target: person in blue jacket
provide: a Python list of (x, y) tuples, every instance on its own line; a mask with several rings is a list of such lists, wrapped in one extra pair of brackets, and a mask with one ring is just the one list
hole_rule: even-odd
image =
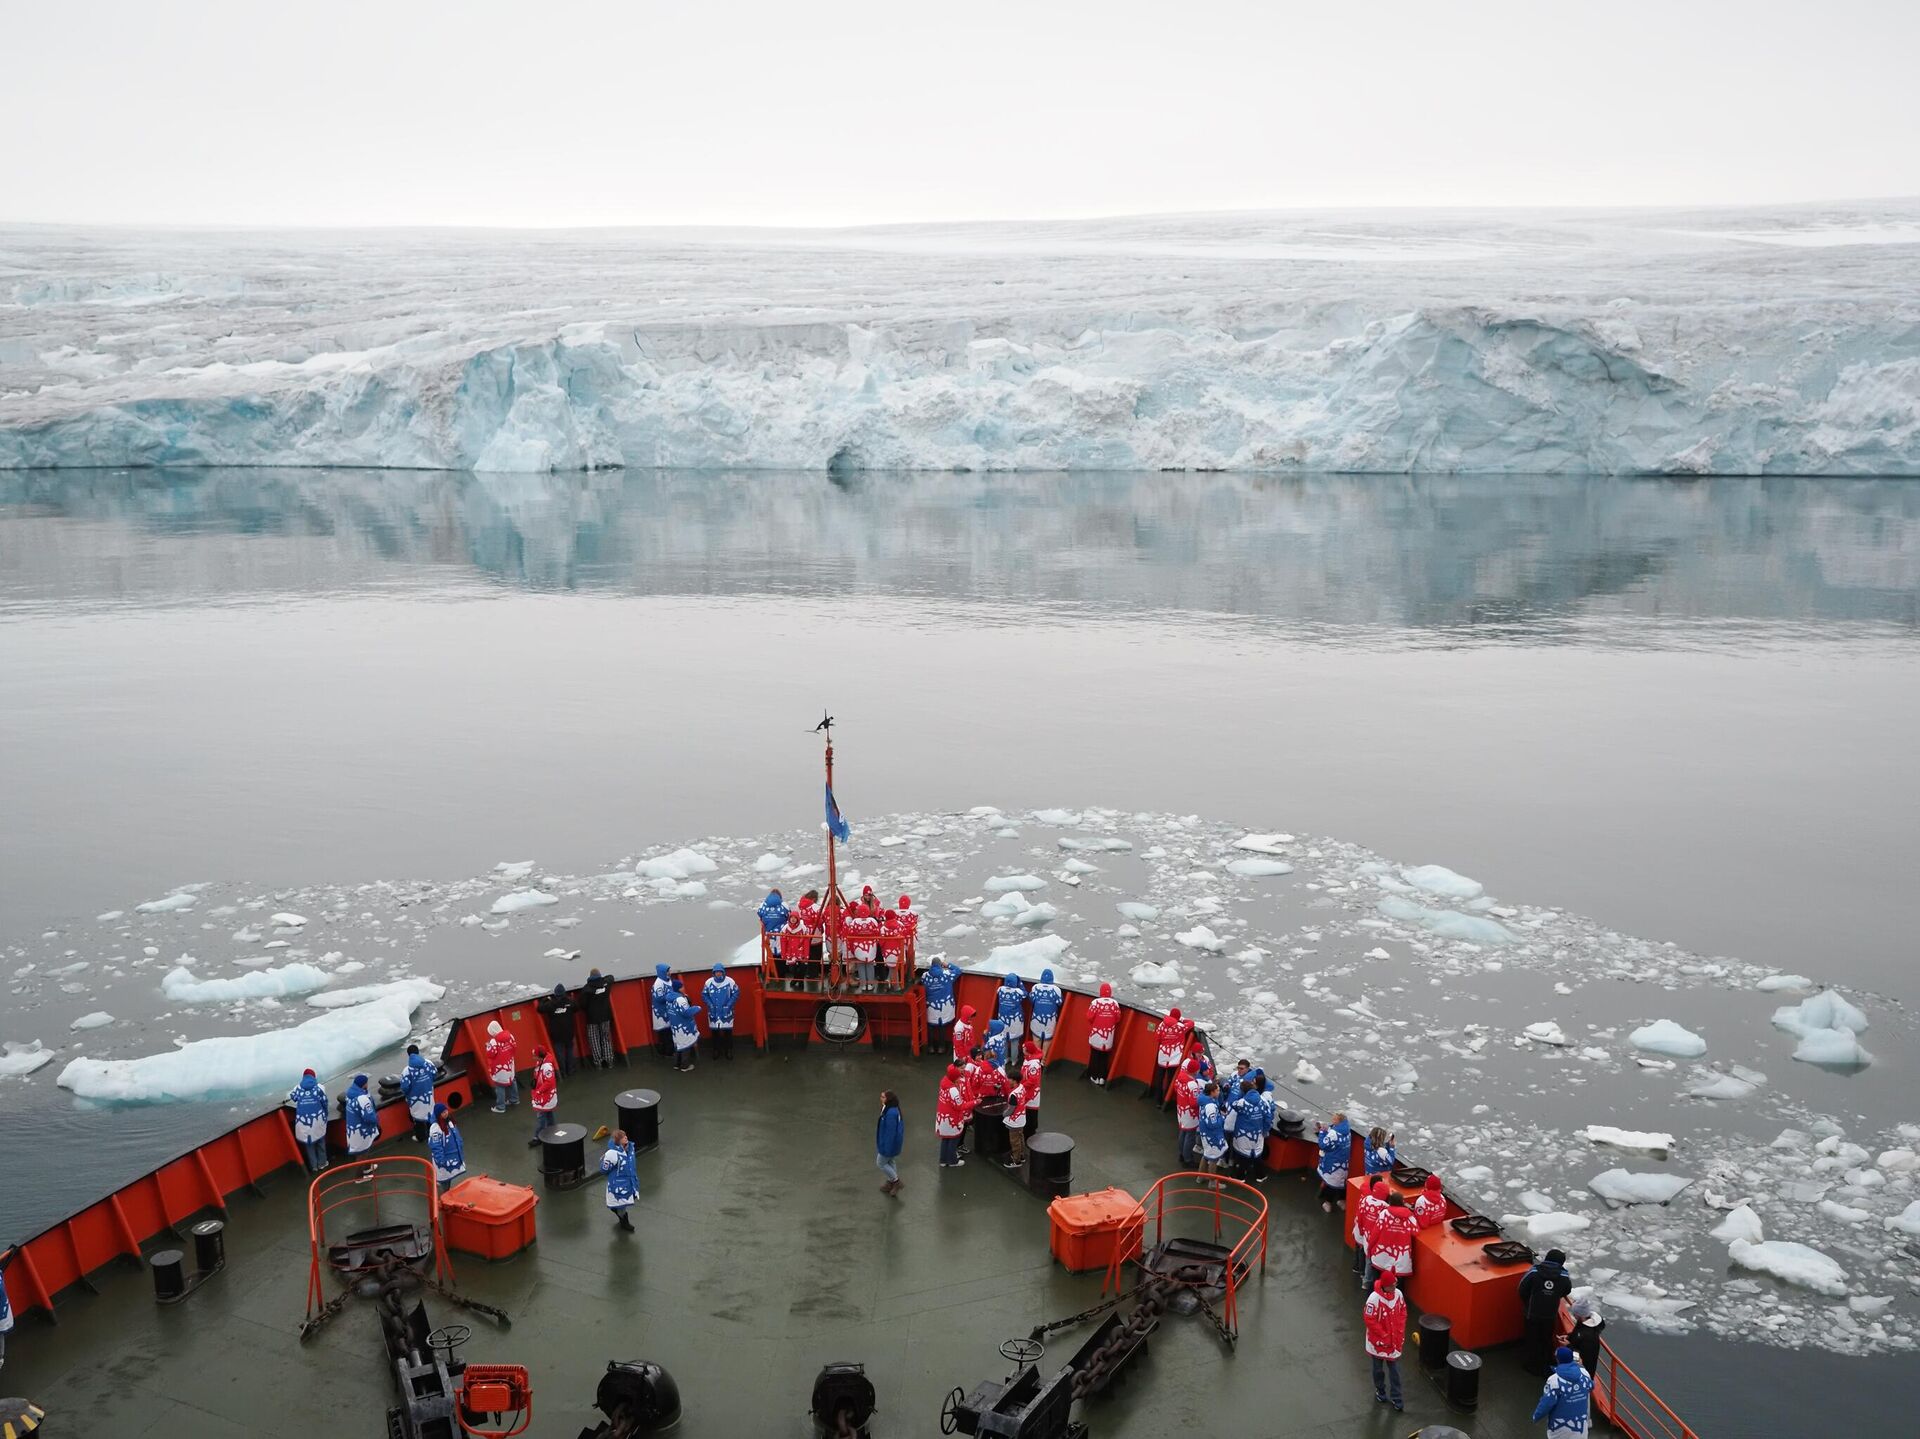
[(650, 1006), (655, 1052), (664, 1057), (671, 1057), (673, 1050), (669, 1013), (674, 992), (673, 977), (666, 963), (657, 963), (650, 996)]
[(1226, 1113), (1219, 1084), (1210, 1082), (1204, 1086), (1199, 1104), (1197, 1125), (1199, 1168), (1202, 1173), (1212, 1174), (1217, 1173), (1228, 1152)]
[(1346, 1187), (1351, 1159), (1351, 1127), (1344, 1113), (1334, 1112), (1331, 1125), (1316, 1125), (1316, 1137), (1319, 1153), (1316, 1167), (1321, 1187), (1319, 1196), (1323, 1212), (1331, 1212), (1337, 1202), (1344, 1208)]
[(1587, 1370), (1578, 1362), (1572, 1348), (1562, 1345), (1555, 1352), (1555, 1366), (1547, 1379), (1540, 1399), (1532, 1415), (1534, 1421), (1546, 1420), (1546, 1432), (1550, 1439), (1587, 1439), (1590, 1423), (1591, 1395), (1595, 1383)]
[(904, 1124), (897, 1095), (892, 1091), (882, 1091), (880, 1112), (876, 1127), (876, 1164), (885, 1177), (880, 1190), (889, 1197), (897, 1195), (903, 1183), (899, 1175), (897, 1164), (904, 1145)]
[(4, 1367), (6, 1334), (13, 1329), (15, 1323), (5, 1283), (4, 1272), (19, 1252), (18, 1246), (10, 1246), (4, 1252), (0, 1252), (0, 1367)]
[(950, 1047), (950, 1027), (955, 1019), (955, 995), (956, 971), (946, 963), (943, 956), (936, 956), (921, 978), (924, 993), (931, 1048), (936, 1052), (946, 1052)]
[[(343, 1107), (344, 1126), (350, 1155), (359, 1155), (369, 1150), (378, 1142), (380, 1126), (376, 1106), (368, 1091), (368, 1076), (361, 1074), (355, 1076), (346, 1094)], [(364, 1182), (372, 1177), (374, 1167), (370, 1166), (360, 1182)]]
[(431, 1065), (420, 1053), (417, 1045), (409, 1044), (407, 1052), (407, 1062), (400, 1075), (400, 1091), (407, 1104), (412, 1126), (412, 1138), (416, 1143), (425, 1141), (434, 1110), (434, 1073)]
[(1008, 972), (996, 992), (996, 1016), (1006, 1030), (1010, 1041), (1017, 1042), (1023, 1035), (1027, 992), (1017, 973)]
[(670, 1002), (668, 1014), (676, 1071), (690, 1071), (697, 1061), (698, 1024), (699, 1009), (688, 1000), (676, 981)]
[(1366, 1143), (1365, 1158), (1365, 1169), (1368, 1176), (1389, 1172), (1398, 1165), (1397, 1152), (1394, 1142), (1395, 1136), (1377, 1125), (1370, 1130)]
[(789, 911), (779, 890), (775, 888), (771, 890), (758, 908), (757, 913), (761, 922), (766, 943), (772, 946), (777, 957), (779, 932), (787, 923)]
[(453, 1122), (447, 1105), (439, 1102), (434, 1109), (434, 1118), (429, 1128), (428, 1143), (439, 1192), (444, 1195), (465, 1171), (463, 1139)]
[(1262, 1149), (1264, 1106), (1262, 1094), (1263, 1080), (1256, 1070), (1240, 1088), (1238, 1096), (1232, 1106), (1234, 1117), (1232, 1148), (1232, 1167), (1236, 1178), (1249, 1181), (1254, 1175), (1257, 1156)]
[(1004, 1023), (998, 1019), (994, 1019), (989, 1024), (980, 1046), (988, 1062), (997, 1068), (1004, 1070), (1006, 1066), (1008, 1046), (1008, 1039)]
[(1064, 993), (1054, 981), (1054, 972), (1049, 968), (1042, 970), (1040, 981), (1034, 985), (1030, 993), (1031, 1011), (1031, 1025), (1033, 1037), (1044, 1045), (1051, 1039), (1056, 1029), (1059, 1015), (1064, 1004)]
[(311, 1068), (305, 1070), (299, 1083), (287, 1096), (294, 1109), (294, 1135), (301, 1145), (311, 1172), (319, 1173), (328, 1167), (329, 1159), (327, 1148), (328, 1096)]
[(733, 1058), (733, 1032), (740, 987), (728, 974), (724, 963), (715, 963), (711, 977), (703, 984), (702, 993), (708, 1018), (709, 1031), (716, 1057), (731, 1062)]
[(605, 1204), (614, 1214), (620, 1230), (630, 1233), (634, 1230), (626, 1212), (637, 1200), (638, 1187), (636, 1162), (632, 1144), (624, 1130), (616, 1130), (611, 1136), (601, 1162), (606, 1184)]

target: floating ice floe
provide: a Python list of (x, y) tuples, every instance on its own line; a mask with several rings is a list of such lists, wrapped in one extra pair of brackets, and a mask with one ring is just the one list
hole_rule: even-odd
[(305, 916), (291, 912), (277, 912), (270, 916), (270, 922), (280, 928), (295, 929), (304, 927), (308, 922)]
[(1505, 945), (1514, 942), (1514, 934), (1498, 921), (1483, 916), (1463, 914), (1456, 911), (1430, 908), (1399, 896), (1389, 895), (1376, 902), (1376, 909), (1390, 919), (1418, 926), (1442, 938), (1484, 945)]
[(1616, 1168), (1602, 1172), (1589, 1180), (1589, 1188), (1609, 1203), (1619, 1205), (1666, 1204), (1696, 1181), (1690, 1177), (1665, 1173), (1637, 1172)]
[(493, 873), (500, 879), (510, 881), (525, 879), (534, 871), (536, 861), (502, 862), (495, 864)]
[(197, 895), (189, 892), (176, 892), (159, 899), (142, 903), (135, 906), (136, 912), (150, 914), (176, 912), (193, 907), (197, 902)]
[(1775, 974), (1763, 978), (1755, 984), (1756, 990), (1763, 992), (1798, 991), (1811, 990), (1814, 986), (1814, 982), (1806, 977), (1795, 974)]
[(1066, 850), (1083, 852), (1126, 851), (1133, 849), (1132, 841), (1114, 837), (1062, 837), (1057, 840), (1058, 847)]
[(667, 855), (639, 861), (633, 870), (640, 878), (684, 880), (696, 875), (715, 872), (718, 868), (717, 863), (699, 851), (683, 847)]
[(1015, 874), (990, 877), (985, 883), (984, 888), (988, 893), (1031, 892), (1044, 888), (1046, 884), (1046, 880), (1031, 874)]
[(1295, 836), (1283, 833), (1268, 834), (1248, 834), (1232, 842), (1232, 848), (1261, 854), (1278, 855), (1286, 853), (1286, 846), (1295, 843)]
[(1888, 1229), (1902, 1232), (1913, 1237), (1920, 1238), (1920, 1199), (1916, 1199), (1908, 1204), (1901, 1214), (1886, 1219), (1885, 1224)]
[(114, 1022), (113, 1015), (104, 1011), (95, 1011), (81, 1016), (70, 1022), (70, 1030), (89, 1030), (104, 1027)]
[(1215, 934), (1213, 930), (1203, 924), (1190, 930), (1177, 932), (1175, 936), (1176, 941), (1185, 947), (1211, 952), (1217, 952), (1224, 948), (1225, 941)]
[(1589, 1125), (1586, 1129), (1586, 1136), (1590, 1142), (1618, 1148), (1663, 1153), (1674, 1148), (1674, 1138), (1670, 1133), (1634, 1131), (1602, 1125)]
[[(1069, 941), (1060, 935), (1043, 935), (1019, 943), (994, 947), (984, 961), (976, 961), (962, 966), (970, 971), (998, 974), (1013, 972), (1025, 979), (1037, 980), (1042, 969), (1051, 967), (1069, 947)], [(1056, 979), (1066, 983), (1067, 975), (1056, 972)]]
[(1324, 1077), (1321, 1071), (1307, 1060), (1303, 1058), (1298, 1060), (1292, 1073), (1292, 1077), (1295, 1082), (1305, 1084), (1320, 1083)]
[(1160, 911), (1155, 905), (1134, 901), (1121, 901), (1116, 906), (1118, 912), (1126, 919), (1138, 922), (1151, 922), (1159, 919)]
[(1475, 899), (1483, 894), (1484, 888), (1480, 883), (1440, 865), (1429, 864), (1400, 870), (1400, 876), (1403, 881), (1419, 889), (1441, 897), (1459, 900)]
[(43, 1048), (38, 1039), (25, 1043), (9, 1041), (0, 1046), (0, 1076), (17, 1077), (30, 1074), (54, 1059), (54, 1052)]
[(1743, 1203), (1730, 1210), (1722, 1221), (1710, 1231), (1710, 1238), (1729, 1243), (1738, 1240), (1757, 1244), (1764, 1239), (1762, 1223), (1758, 1215), (1748, 1204)]
[(288, 1090), (305, 1067), (330, 1075), (407, 1039), (415, 1004), (402, 997), (391, 998), (315, 1017), (290, 1028), (247, 1036), (225, 1036), (196, 1040), (170, 1051), (128, 1060), (73, 1059), (62, 1069), (56, 1083), (84, 1098), (100, 1101), (155, 1102), (267, 1095)]
[(1177, 960), (1161, 963), (1146, 961), (1134, 967), (1129, 974), (1135, 983), (1147, 987), (1161, 987), (1177, 985), (1183, 980)]
[(544, 952), (544, 958), (572, 961), (579, 959), (583, 952), (577, 949), (571, 950), (559, 947), (554, 947)]
[(1671, 1020), (1661, 1019), (1632, 1031), (1628, 1036), (1629, 1042), (1636, 1048), (1657, 1054), (1683, 1059), (1697, 1058), (1706, 1053), (1708, 1047), (1704, 1039)]
[(301, 996), (326, 987), (332, 982), (332, 975), (312, 964), (296, 963), (277, 968), (257, 969), (235, 978), (198, 979), (186, 965), (176, 966), (162, 978), (161, 989), (166, 998), (183, 1003), (205, 1003)]
[(1248, 858), (1229, 861), (1225, 867), (1233, 875), (1244, 878), (1274, 877), (1294, 873), (1294, 865), (1281, 860)]
[(1566, 1046), (1571, 1042), (1556, 1021), (1549, 1020), (1532, 1023), (1526, 1026), (1523, 1032), (1524, 1037), (1540, 1043), (1557, 1046)]
[(1833, 1297), (1843, 1297), (1847, 1291), (1847, 1273), (1836, 1261), (1820, 1251), (1793, 1241), (1751, 1241), (1737, 1237), (1729, 1245), (1729, 1258), (1736, 1266), (1768, 1274), (1785, 1282)]
[(558, 904), (557, 896), (538, 890), (520, 890), (497, 898), (489, 911), (494, 914), (511, 914), (535, 908)]
[(1861, 1068), (1872, 1063), (1872, 1056), (1860, 1043), (1857, 1034), (1849, 1028), (1813, 1029), (1802, 1035), (1792, 1055), (1794, 1060), (1836, 1068)]
[(753, 868), (757, 874), (765, 874), (776, 873), (791, 864), (791, 856), (779, 855), (769, 852), (760, 855), (754, 863)]
[(1593, 1222), (1591, 1217), (1558, 1211), (1506, 1216), (1501, 1220), (1503, 1227), (1517, 1230), (1524, 1235), (1527, 1242), (1535, 1244), (1555, 1241), (1589, 1228)]
[(323, 992), (307, 997), (308, 1006), (325, 1009), (351, 1008), (395, 1000), (405, 1001), (410, 1009), (442, 999), (446, 992), (444, 987), (430, 980), (418, 978), (403, 978), (384, 983)]
[(1734, 1100), (1748, 1098), (1766, 1084), (1765, 1074), (1740, 1065), (1731, 1065), (1726, 1073), (1706, 1067), (1695, 1067), (1696, 1080), (1685, 1091), (1688, 1096), (1713, 1100)]
[(1035, 822), (1043, 824), (1071, 827), (1081, 825), (1082, 817), (1078, 812), (1055, 808), (1032, 811), (1032, 817)]
[(1099, 867), (1076, 857), (1069, 857), (1062, 865), (1062, 872), (1068, 874), (1076, 876), (1082, 876), (1099, 872)]
[(1837, 990), (1827, 989), (1812, 995), (1797, 1004), (1776, 1009), (1771, 1020), (1776, 1027), (1801, 1037), (1816, 1031), (1832, 1029), (1844, 1029), (1854, 1033), (1863, 1033), (1869, 1026), (1866, 1014), (1848, 1001)]
[(977, 932), (976, 926), (964, 923), (957, 923), (942, 931), (941, 937), (951, 939), (964, 937)]

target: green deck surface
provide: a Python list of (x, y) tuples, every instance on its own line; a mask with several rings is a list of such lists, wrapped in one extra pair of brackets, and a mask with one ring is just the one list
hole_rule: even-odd
[[(676, 1433), (691, 1436), (808, 1435), (812, 1377), (828, 1361), (862, 1361), (879, 1394), (875, 1436), (936, 1435), (942, 1397), (1009, 1371), (996, 1346), (1097, 1300), (1101, 1276), (1068, 1274), (1050, 1260), (1044, 1203), (991, 1163), (940, 1171), (930, 1115), (939, 1064), (898, 1054), (785, 1048), (763, 1057), (743, 1049), (734, 1065), (705, 1060), (687, 1076), (647, 1053), (610, 1072), (582, 1071), (563, 1084), (559, 1117), (593, 1126), (614, 1121), (613, 1094), (638, 1084), (663, 1092), (661, 1148), (641, 1157), (637, 1235), (617, 1235), (598, 1180), (570, 1193), (540, 1190), (527, 1103), (506, 1117), (471, 1108), (464, 1123), (469, 1169), (539, 1188), (538, 1242), (519, 1257), (496, 1263), (455, 1255), (457, 1286), (512, 1314), (506, 1331), (428, 1294), (431, 1321), (473, 1325), (468, 1361), (526, 1363), (536, 1388), (533, 1439), (569, 1439), (598, 1420), (591, 1396), (608, 1359), (654, 1359), (677, 1377), (686, 1411)], [(57, 1327), (33, 1316), (13, 1333), (0, 1386), (46, 1405), (49, 1435), (92, 1439), (381, 1436), (392, 1393), (371, 1308), (358, 1300), (305, 1346), (298, 1339), (308, 1273), (303, 1184), (289, 1169), (259, 1198), (243, 1193), (230, 1200), (226, 1269), (178, 1307), (155, 1306), (146, 1274), (127, 1264), (98, 1275), (99, 1294), (67, 1297)], [(1272, 1209), (1268, 1268), (1242, 1291), (1239, 1352), (1229, 1355), (1203, 1316), (1169, 1316), (1126, 1383), (1078, 1409), (1094, 1436), (1156, 1436), (1188, 1431), (1262, 1439), (1404, 1436), (1435, 1422), (1493, 1438), (1524, 1433), (1537, 1388), (1508, 1353), (1489, 1356), (1476, 1415), (1453, 1415), (1407, 1353), (1405, 1415), (1374, 1403), (1362, 1346), (1358, 1288), (1336, 1230), (1305, 1178), (1276, 1174), (1265, 1189)], [(1074, 1190), (1121, 1185), (1137, 1195), (1173, 1165), (1173, 1120), (1137, 1099), (1137, 1087), (1097, 1091), (1067, 1065), (1048, 1074), (1042, 1127), (1075, 1137)], [(880, 1195), (871, 1142), (880, 1089), (900, 1091), (909, 1127), (900, 1198)], [(1089, 1330), (1054, 1335), (1040, 1368), (1051, 1374)], [(403, 1141), (376, 1152), (424, 1153)]]

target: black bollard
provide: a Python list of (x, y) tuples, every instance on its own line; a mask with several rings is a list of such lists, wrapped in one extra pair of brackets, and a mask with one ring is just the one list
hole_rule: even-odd
[(194, 1242), (198, 1276), (204, 1277), (222, 1268), (224, 1264), (224, 1222), (217, 1219), (208, 1219), (193, 1225), (191, 1231)]
[(1007, 1103), (1005, 1097), (993, 1096), (979, 1102), (975, 1107), (973, 1118), (973, 1152), (978, 1158), (999, 1161), (1009, 1155), (1011, 1147), (1004, 1121)]
[(1447, 1356), (1447, 1402), (1451, 1407), (1470, 1412), (1477, 1408), (1481, 1361), (1477, 1354), (1464, 1350), (1454, 1350)]
[(1074, 1141), (1070, 1136), (1056, 1132), (1040, 1132), (1028, 1139), (1028, 1185), (1033, 1192), (1048, 1200), (1066, 1197), (1070, 1192)]
[(173, 1303), (184, 1297), (187, 1287), (182, 1251), (168, 1249), (155, 1252), (150, 1259), (156, 1300), (163, 1304)]
[(636, 1088), (619, 1093), (615, 1100), (619, 1118), (619, 1127), (626, 1132), (637, 1153), (652, 1150), (659, 1145), (659, 1109), (662, 1095), (650, 1089)]
[(565, 1187), (577, 1182), (586, 1174), (584, 1149), (587, 1131), (581, 1124), (565, 1123), (549, 1127), (540, 1134), (540, 1163), (544, 1182), (547, 1187)]

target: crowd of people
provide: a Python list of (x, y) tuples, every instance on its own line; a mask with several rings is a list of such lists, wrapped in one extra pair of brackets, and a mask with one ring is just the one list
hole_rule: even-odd
[[(870, 883), (835, 916), (812, 888), (790, 907), (779, 889), (772, 889), (757, 909), (765, 950), (781, 980), (801, 987), (825, 989), (836, 981), (855, 992), (874, 992), (885, 987), (904, 990), (910, 982), (919, 918), (909, 895), (901, 894), (894, 906), (882, 904)], [(836, 931), (849, 972), (836, 974), (827, 948)]]

